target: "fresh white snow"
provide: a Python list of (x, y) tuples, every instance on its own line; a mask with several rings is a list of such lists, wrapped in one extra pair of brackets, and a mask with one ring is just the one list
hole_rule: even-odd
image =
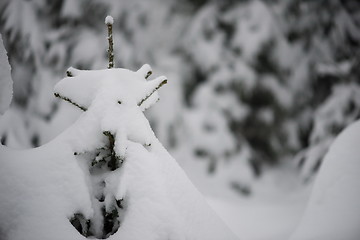
[(334, 240), (341, 239), (354, 240), (359, 239), (360, 233), (360, 163), (360, 152), (359, 148), (360, 136), (360, 121), (357, 121), (345, 129), (336, 139), (330, 148), (325, 158), (314, 185), (310, 200), (301, 222), (297, 230), (290, 240), (314, 240), (323, 239)]
[(114, 20), (112, 16), (107, 16), (105, 19), (105, 24), (108, 25), (108, 24), (112, 25), (114, 22)]
[(255, 240), (288, 240), (298, 224), (303, 212), (307, 195), (307, 191), (301, 191), (294, 194), (285, 195), (279, 194), (276, 201), (272, 200), (269, 200), (269, 198), (259, 199), (254, 198), (233, 200), (217, 198), (208, 198), (208, 202), (216, 212), (240, 239)]

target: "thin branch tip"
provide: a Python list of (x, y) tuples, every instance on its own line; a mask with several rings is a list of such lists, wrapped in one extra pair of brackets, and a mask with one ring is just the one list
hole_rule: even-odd
[(61, 95), (60, 94), (55, 92), (54, 95), (56, 97), (66, 101), (81, 109), (83, 111), (87, 111), (87, 108), (79, 105), (80, 104), (78, 104), (74, 102), (70, 99)]
[(108, 33), (108, 38), (107, 36), (108, 42), (108, 51), (107, 49), (108, 56), (108, 60), (109, 64), (108, 65), (108, 69), (110, 69), (114, 67), (114, 58), (113, 41), (112, 26), (114, 21), (112, 17), (111, 16), (107, 16), (105, 19), (105, 24), (107, 25)]
[(144, 98), (138, 103), (138, 106), (140, 106), (155, 92), (161, 87), (167, 83), (167, 79), (164, 77), (162, 78), (164, 78), (152, 91), (151, 93)]
[(150, 71), (148, 71), (145, 77), (145, 79), (149, 79), (148, 78), (152, 73), (151, 69)]

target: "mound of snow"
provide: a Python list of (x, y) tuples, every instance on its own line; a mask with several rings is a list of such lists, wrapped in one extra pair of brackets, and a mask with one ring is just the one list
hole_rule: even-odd
[(8, 108), (10, 104), (12, 99), (13, 89), (13, 82), (11, 76), (11, 68), (8, 61), (7, 53), (4, 47), (2, 37), (0, 33), (0, 115), (4, 113)]
[[(150, 69), (146, 64), (137, 73), (124, 69), (111, 69), (95, 71), (82, 71), (70, 69), (72, 77), (65, 78), (56, 85), (55, 94), (81, 108), (85, 111), (76, 123), (48, 144), (32, 150), (16, 151), (4, 147), (0, 147), (0, 239), (15, 240), (37, 240), (84, 239), (84, 235), (100, 238), (136, 240), (149, 239), (163, 239), (182, 240), (186, 239), (231, 240), (237, 238), (216, 215), (176, 162), (163, 147), (157, 139), (143, 113), (144, 105), (149, 108), (157, 99), (156, 90), (164, 83), (165, 78), (161, 77), (146, 82)], [(121, 166), (111, 170), (103, 163), (107, 157), (106, 149), (110, 144)], [(111, 235), (102, 235), (102, 227), (107, 228), (114, 218), (120, 223), (111, 225)], [(81, 215), (85, 221), (77, 223), (82, 226), (75, 228), (70, 222), (73, 217)], [(101, 223), (104, 219), (101, 212), (111, 213), (116, 212), (106, 225)], [(83, 231), (87, 224), (92, 224), (87, 233)], [(118, 206), (114, 210), (114, 201)]]
[(312, 194), (303, 218), (297, 230), (290, 240), (336, 240), (340, 239), (355, 240), (359, 239), (360, 235), (360, 152), (359, 144), (360, 140), (360, 120), (345, 129), (336, 139), (329, 150), (315, 182)]
[(21, 151), (12, 150), (0, 145), (0, 217), (0, 239), (9, 240), (14, 240), (51, 239), (55, 240), (68, 239), (84, 239), (70, 223), (68, 220), (74, 212), (80, 211), (89, 217), (92, 213), (88, 188), (85, 182), (84, 174), (79, 167), (74, 157), (70, 146), (61, 139), (56, 139), (50, 143), (39, 148)]

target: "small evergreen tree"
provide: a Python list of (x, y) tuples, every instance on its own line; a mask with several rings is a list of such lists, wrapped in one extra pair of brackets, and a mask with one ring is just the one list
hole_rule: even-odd
[(33, 240), (43, 238), (51, 240), (92, 238), (105, 239), (112, 235), (112, 239), (175, 239), (237, 239), (212, 211), (175, 161), (162, 146), (155, 136), (143, 112), (157, 102), (159, 98), (157, 90), (168, 81), (163, 75), (152, 80), (147, 80), (152, 73), (150, 66), (146, 64), (135, 72), (121, 68), (114, 68), (114, 61), (112, 28), (113, 20), (109, 15), (105, 20), (108, 30), (108, 56), (109, 62), (108, 69), (100, 70), (81, 70), (69, 67), (66, 77), (55, 85), (55, 96), (72, 104), (84, 112), (79, 119), (66, 131), (48, 144), (29, 150), (13, 150), (0, 145), (0, 193), (0, 238), (10, 240), (26, 239)]
[[(73, 226), (83, 235), (87, 237), (94, 237), (103, 239), (108, 237), (116, 232), (120, 225), (120, 214), (123, 207), (123, 197), (119, 198), (111, 190), (108, 179), (111, 174), (119, 169), (125, 160), (127, 133), (126, 129), (122, 131), (111, 129), (104, 129), (103, 133), (106, 138), (103, 145), (97, 148), (73, 153), (73, 154), (87, 165), (91, 182), (93, 187), (92, 192), (94, 214), (93, 219), (86, 219), (82, 213), (75, 213), (70, 220)], [(83, 71), (72, 68), (67, 69), (68, 78), (59, 83), (56, 88), (55, 96), (69, 102), (79, 108), (83, 111), (87, 111), (90, 106), (88, 101), (84, 101), (76, 94), (67, 96), (68, 85), (74, 85), (75, 88), (79, 87), (87, 81), (91, 81), (91, 71), (83, 73)], [(136, 105), (144, 110), (149, 103), (149, 98), (158, 99), (153, 96), (157, 89), (168, 81), (161, 77), (150, 82), (144, 92), (146, 93)], [(108, 68), (111, 72), (114, 66), (113, 31), (112, 33), (113, 19), (110, 15), (104, 20), (108, 30)], [(150, 76), (152, 72), (149, 65), (145, 65), (138, 70), (138, 74), (146, 79)], [(119, 99), (116, 104), (122, 105), (126, 100)], [(93, 92), (86, 97), (96, 98)], [(102, 98), (106, 98), (108, 93), (103, 93)], [(151, 142), (147, 142), (143, 145), (151, 146)], [(100, 101), (104, 99), (96, 99), (93, 101)], [(98, 79), (94, 81), (106, 81)], [(128, 116), (129, 119), (134, 116)], [(113, 97), (111, 92), (110, 97)], [(115, 122), (115, 119), (110, 120)]]

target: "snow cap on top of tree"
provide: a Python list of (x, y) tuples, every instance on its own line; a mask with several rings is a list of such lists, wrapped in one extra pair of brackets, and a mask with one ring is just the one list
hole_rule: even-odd
[(107, 16), (105, 19), (105, 23), (106, 25), (111, 24), (111, 26), (114, 22), (114, 20), (112, 16)]

